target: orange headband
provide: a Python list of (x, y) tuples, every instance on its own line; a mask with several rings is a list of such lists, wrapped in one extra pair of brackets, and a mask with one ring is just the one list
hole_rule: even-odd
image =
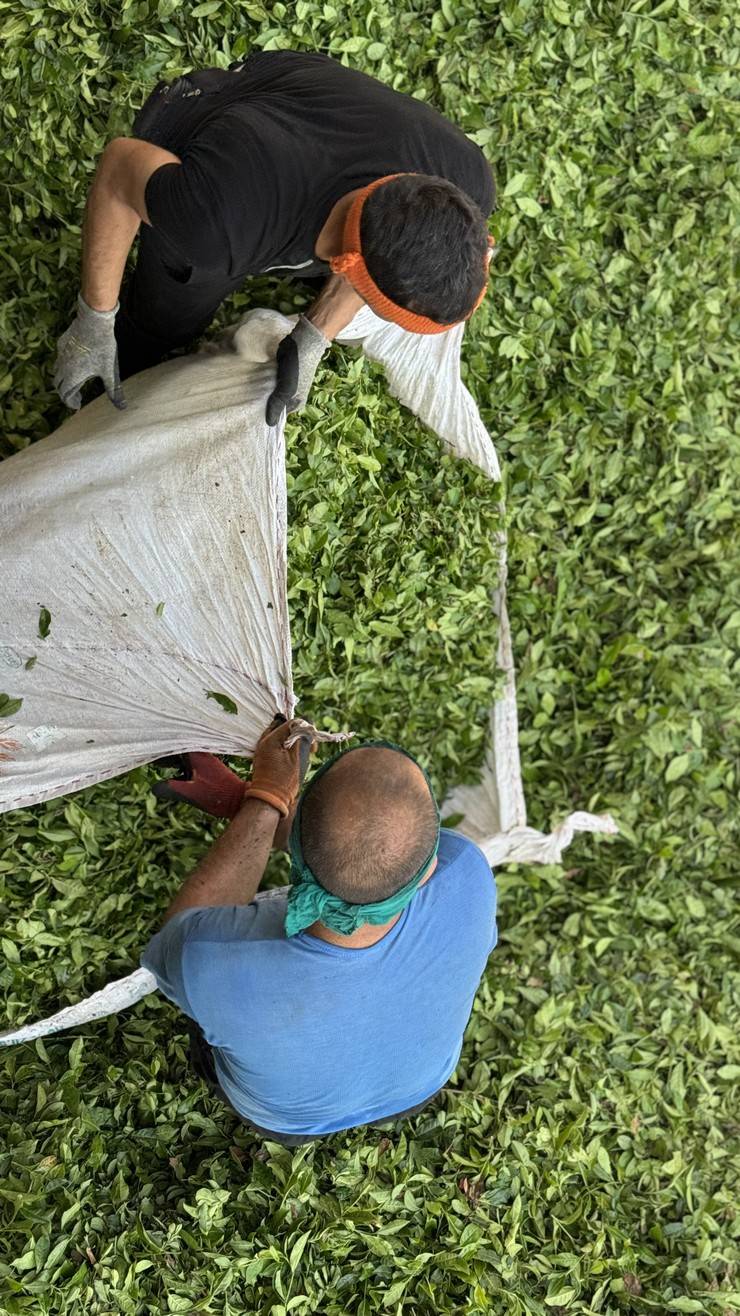
[[(343, 236), (344, 252), (331, 258), (329, 264), (333, 273), (343, 276), (372, 309), (383, 318), (412, 333), (425, 334), (437, 334), (445, 331), (461, 321), (443, 324), (405, 309), (387, 297), (376, 284), (367, 268), (361, 250), (361, 216), (365, 201), (378, 187), (397, 178), (410, 175), (394, 174), (376, 180), (361, 190), (350, 206), (345, 222)], [(484, 263), (484, 282), (480, 294), (465, 320), (470, 317), (482, 302), (487, 287), (488, 259)], [(489, 236), (489, 249), (494, 246), (494, 240)]]

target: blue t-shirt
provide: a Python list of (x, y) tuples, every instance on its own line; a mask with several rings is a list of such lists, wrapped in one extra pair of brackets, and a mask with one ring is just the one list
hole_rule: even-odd
[(458, 834), (443, 829), (437, 869), (382, 940), (364, 949), (339, 948), (305, 932), (288, 939), (284, 934), (285, 888), (264, 893), (248, 905), (191, 909), (174, 916), (145, 948), (141, 963), (156, 976), (160, 989), (198, 1023), (212, 1048), (220, 1085), (236, 1110), (248, 1120), (276, 1132), (296, 1135), (324, 1134), (389, 1117), (426, 1100), (446, 1083), (458, 1063), (464, 1033), (485, 963), (496, 942), (496, 887), (489, 865), (475, 844)]

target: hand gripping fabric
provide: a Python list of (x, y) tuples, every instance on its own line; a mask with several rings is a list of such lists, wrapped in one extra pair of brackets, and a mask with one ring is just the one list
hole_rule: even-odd
[[(211, 351), (161, 365), (127, 382), (128, 410), (118, 414), (102, 397), (65, 422), (55, 434), (0, 464), (0, 549), (6, 569), (0, 580), (0, 688), (24, 703), (0, 724), (0, 812), (68, 793), (167, 754), (190, 750), (248, 754), (274, 713), (293, 714), (288, 613), (285, 588), (286, 500), (282, 433), (265, 425), (265, 401), (274, 384), (274, 354), (293, 322), (271, 311), (256, 311)], [(556, 862), (576, 831), (616, 833), (612, 818), (580, 812), (568, 815), (548, 835), (528, 827), (519, 761), (514, 663), (506, 607), (506, 542), (499, 536), (501, 572), (491, 599), (500, 621), (497, 663), (504, 676), (503, 693), (489, 714), (489, 750), (480, 785), (453, 791), (442, 811), (465, 813), (460, 829), (480, 845), (490, 862)], [(391, 392), (435, 431), (453, 453), (476, 464), (495, 481), (501, 474), (493, 445), (459, 373), (463, 325), (423, 338), (379, 319), (365, 306), (339, 338), (384, 366)], [(0, 1036), (0, 1045), (42, 1036), (121, 1010), (156, 988), (152, 974), (140, 969), (50, 1018)], [(225, 693), (237, 704), (237, 715), (228, 714), (206, 691)], [(39, 607), (52, 614), (48, 636), (39, 636)]]

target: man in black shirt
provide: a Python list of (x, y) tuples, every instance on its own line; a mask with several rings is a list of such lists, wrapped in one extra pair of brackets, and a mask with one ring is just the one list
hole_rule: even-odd
[[(304, 404), (321, 354), (365, 302), (380, 315), (413, 332), (436, 333), (469, 316), (484, 293), (490, 251), (485, 219), (494, 207), (495, 190), (491, 171), (479, 148), (431, 107), (318, 53), (260, 52), (228, 70), (205, 69), (155, 89), (134, 122), (134, 137), (113, 139), (102, 155), (87, 202), (83, 241), (82, 282), (76, 318), (60, 341), (54, 382), (67, 406), (78, 408), (84, 382), (100, 376), (113, 403), (125, 405), (119, 380), (156, 363), (204, 332), (223, 300), (249, 276), (272, 271), (304, 277), (329, 276), (318, 299), (279, 348), (276, 388), (268, 403), (268, 423)], [(128, 254), (142, 223), (136, 268), (120, 290)]]

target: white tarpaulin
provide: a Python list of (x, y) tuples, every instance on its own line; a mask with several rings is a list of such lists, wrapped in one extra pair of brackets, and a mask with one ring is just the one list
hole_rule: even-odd
[[(292, 323), (273, 311), (249, 314), (235, 333), (201, 354), (171, 361), (126, 382), (127, 410), (117, 413), (103, 396), (72, 417), (53, 435), (0, 464), (0, 544), (5, 571), (0, 582), (0, 689), (23, 703), (18, 711), (0, 724), (0, 813), (88, 786), (169, 753), (191, 750), (248, 754), (276, 710), (290, 717), (294, 708), (286, 582), (286, 494), (283, 434), (264, 423), (265, 402), (273, 384), (275, 349)], [(576, 830), (615, 832), (611, 818), (572, 813), (549, 836), (527, 827), (518, 753), (514, 671), (505, 599), (506, 549), (501, 537), (501, 577), (492, 602), (501, 621), (496, 661), (506, 675), (502, 696), (491, 711), (488, 755), (480, 786), (458, 789), (445, 803), (445, 811), (466, 813), (460, 828), (479, 843), (490, 861), (555, 862)], [(499, 478), (498, 458), (475, 404), (459, 375), (463, 326), (433, 337), (412, 336), (363, 309), (341, 337), (384, 366), (391, 391), (438, 434), (452, 451)], [(156, 989), (152, 975), (141, 969), (50, 1019), (2, 1036), (5, 1044), (60, 1030), (120, 1009)], [(238, 714), (226, 712), (212, 694), (234, 700)], [(38, 631), (43, 608), (50, 617), (46, 639)]]
[[(74, 415), (52, 436), (0, 464), (0, 530), (4, 568), (0, 589), (0, 689), (24, 703), (1, 733), (8, 757), (0, 766), (0, 810), (22, 807), (96, 783), (163, 755), (189, 749), (248, 754), (275, 713), (292, 714), (290, 635), (285, 584), (286, 512), (283, 435), (264, 424), (264, 398), (275, 372), (265, 361), (265, 334), (244, 329), (238, 336), (239, 351), (182, 357), (127, 382), (127, 410), (117, 412), (103, 396)], [(237, 715), (225, 711), (207, 692), (224, 694), (237, 704)], [(51, 614), (48, 638), (38, 635), (41, 608)], [(284, 332), (285, 322), (270, 319), (274, 339)], [(254, 344), (263, 362), (244, 358)]]

